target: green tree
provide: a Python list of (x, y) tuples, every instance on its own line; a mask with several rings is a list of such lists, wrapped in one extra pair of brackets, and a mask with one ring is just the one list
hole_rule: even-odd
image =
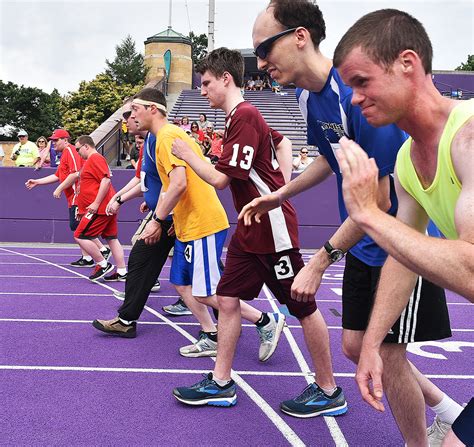
[(465, 63), (460, 63), (462, 64), (455, 69), (455, 70), (466, 71), (474, 71), (474, 55), (468, 55), (467, 62)]
[(106, 74), (108, 75), (120, 85), (143, 85), (149, 68), (145, 65), (143, 55), (137, 52), (135, 47), (135, 43), (131, 36), (127, 34), (127, 37), (120, 43), (122, 44), (116, 46), (116, 54), (115, 59), (111, 62), (106, 59), (106, 66), (107, 64)]
[(191, 31), (188, 37), (190, 38), (192, 46), (192, 58), (193, 64), (197, 64), (201, 60), (206, 57), (207, 53), (208, 41), (207, 35), (205, 34), (196, 35)]
[(35, 139), (41, 135), (50, 135), (53, 129), (62, 125), (62, 119), (60, 110), (62, 99), (56, 89), (50, 95), (38, 88), (19, 86), (11, 82), (5, 83), (0, 80), (0, 123), (4, 126), (0, 128), (0, 134), (1, 138), (10, 139), (15, 139), (18, 130), (23, 129), (27, 131), (31, 140)]
[(140, 85), (118, 84), (109, 74), (103, 73), (96, 76), (96, 78), (89, 82), (81, 81), (78, 91), (69, 93), (65, 98), (62, 105), (63, 118), (65, 128), (75, 137), (84, 134), (89, 134), (93, 131), (116, 111), (122, 104), (123, 99), (138, 92), (141, 88)]

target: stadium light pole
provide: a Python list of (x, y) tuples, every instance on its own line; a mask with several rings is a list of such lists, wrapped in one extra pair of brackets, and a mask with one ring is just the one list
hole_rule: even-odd
[(172, 27), (172, 0), (169, 0), (169, 22), (168, 29), (171, 29)]
[(214, 32), (215, 10), (215, 0), (209, 0), (209, 7), (208, 28), (208, 52), (211, 52), (214, 48)]

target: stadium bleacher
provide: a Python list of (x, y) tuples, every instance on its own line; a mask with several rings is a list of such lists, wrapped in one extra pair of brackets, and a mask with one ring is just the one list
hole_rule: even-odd
[[(293, 152), (296, 155), (301, 147), (306, 145), (306, 125), (297, 103), (294, 89), (286, 89), (280, 94), (275, 94), (271, 90), (255, 91), (245, 91), (245, 99), (253, 104), (259, 109), (269, 126), (280, 132), (291, 140), (293, 144)], [(176, 118), (180, 118), (185, 115), (189, 117), (190, 121), (197, 121), (200, 113), (206, 113), (207, 119), (215, 125), (217, 129), (224, 129), (225, 114), (222, 110), (211, 109), (206, 98), (201, 96), (199, 89), (194, 90), (183, 90), (174, 105), (169, 115), (169, 119), (171, 122)], [(310, 147), (310, 155), (315, 155), (316, 149)]]

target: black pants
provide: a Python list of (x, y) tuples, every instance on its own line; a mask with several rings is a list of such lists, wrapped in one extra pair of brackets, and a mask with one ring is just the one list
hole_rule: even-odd
[(125, 320), (131, 321), (138, 320), (144, 308), (152, 287), (154, 286), (165, 263), (169, 253), (174, 244), (175, 236), (169, 237), (167, 232), (172, 222), (165, 221), (162, 225), (162, 232), (161, 237), (157, 243), (152, 245), (148, 245), (142, 240), (137, 240), (133, 246), (129, 257), (127, 278), (125, 286), (125, 300), (119, 309), (119, 317)]

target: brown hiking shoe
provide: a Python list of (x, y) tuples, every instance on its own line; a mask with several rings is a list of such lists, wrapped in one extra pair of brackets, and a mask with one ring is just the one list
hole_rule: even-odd
[(120, 321), (119, 316), (111, 320), (94, 320), (92, 324), (94, 328), (111, 335), (127, 338), (136, 338), (136, 321), (129, 325), (126, 325)]

